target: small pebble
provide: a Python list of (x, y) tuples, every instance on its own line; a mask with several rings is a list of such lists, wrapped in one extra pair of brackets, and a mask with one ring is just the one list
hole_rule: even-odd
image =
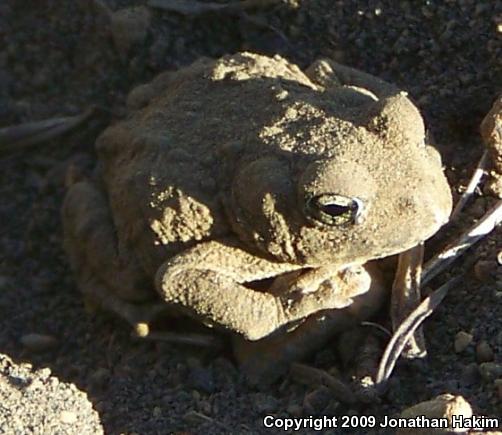
[(497, 390), (497, 394), (499, 399), (502, 399), (502, 378), (501, 378), (494, 380), (494, 384)]
[(492, 381), (498, 378), (502, 377), (502, 363), (490, 362), (487, 362), (479, 364), (479, 371), (483, 379), (487, 381)]
[(0, 290), (4, 290), (7, 289), (9, 282), (9, 278), (6, 276), (0, 275)]
[[(424, 416), (429, 419), (434, 418), (447, 418), (451, 425), (452, 417), (461, 415), (465, 418), (470, 418), (472, 415), (472, 409), (469, 403), (461, 396), (456, 396), (449, 394), (444, 394), (434, 398), (434, 399), (420, 403), (404, 410), (399, 416), (403, 418), (415, 418), (419, 416)], [(420, 434), (424, 433), (422, 429), (417, 430), (403, 429), (399, 429), (396, 435), (413, 434)]]
[(191, 368), (188, 377), (188, 384), (193, 388), (204, 393), (212, 394), (215, 390), (215, 385), (213, 372), (210, 368), (202, 367), (203, 366), (197, 367), (198, 366)]
[(462, 352), (472, 343), (473, 337), (472, 335), (464, 331), (461, 331), (456, 334), (454, 342), (454, 349), (456, 353), (460, 353)]
[(92, 387), (97, 388), (103, 388), (106, 384), (110, 378), (111, 375), (109, 370), (105, 368), (100, 367), (90, 374), (89, 379), (89, 383)]
[(497, 255), (497, 263), (500, 265), (502, 265), (502, 250), (498, 252)]
[(234, 364), (229, 360), (225, 358), (221, 357), (214, 361), (212, 365), (216, 383), (221, 386), (224, 385), (229, 384), (234, 381), (238, 377), (238, 372)]
[(157, 418), (161, 416), (162, 414), (162, 409), (159, 407), (157, 406), (153, 408), (153, 412), (152, 412), (154, 417)]
[(326, 386), (322, 386), (308, 393), (304, 396), (303, 405), (304, 410), (306, 415), (317, 415), (321, 413), (328, 405), (333, 396), (330, 390)]
[(31, 351), (36, 352), (44, 352), (52, 349), (56, 347), (58, 343), (58, 341), (55, 337), (48, 335), (33, 333), (22, 336), (20, 340), (22, 345)]
[(137, 337), (139, 337), (143, 338), (148, 336), (149, 332), (149, 326), (148, 324), (143, 322), (139, 322), (134, 325), (134, 332)]
[(494, 357), (494, 353), (487, 341), (483, 340), (477, 345), (476, 350), (476, 358), (479, 363), (490, 362), (488, 361), (493, 361)]
[(211, 404), (209, 401), (205, 400), (201, 400), (197, 403), (197, 407), (198, 411), (206, 415), (210, 415), (212, 411)]
[(478, 365), (475, 363), (471, 363), (463, 367), (460, 380), (463, 385), (468, 386), (475, 384), (479, 379), (479, 374)]
[(475, 264), (474, 269), (474, 273), (477, 279), (482, 282), (486, 282), (492, 280), (497, 269), (497, 264), (495, 261), (485, 260), (480, 260)]
[(497, 335), (495, 341), (496, 339), (496, 344), (501, 347), (502, 347), (502, 331), (499, 331)]
[(267, 414), (275, 412), (278, 409), (279, 401), (273, 396), (262, 393), (255, 393), (253, 402), (255, 410), (261, 414)]
[(300, 405), (296, 404), (292, 404), (287, 407), (286, 412), (290, 415), (294, 417), (299, 417), (302, 415), (303, 411), (302, 407)]
[(60, 421), (65, 424), (73, 424), (77, 421), (77, 417), (76, 413), (69, 411), (62, 411), (60, 414)]

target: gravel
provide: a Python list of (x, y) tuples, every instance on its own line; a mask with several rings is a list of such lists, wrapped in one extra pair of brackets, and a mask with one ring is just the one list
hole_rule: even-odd
[(46, 433), (69, 434), (100, 434), (104, 433), (98, 414), (94, 409), (85, 392), (81, 391), (72, 383), (61, 382), (57, 377), (52, 376), (49, 368), (34, 370), (31, 364), (26, 363), (16, 364), (6, 355), (0, 354), (0, 434), (42, 434)]

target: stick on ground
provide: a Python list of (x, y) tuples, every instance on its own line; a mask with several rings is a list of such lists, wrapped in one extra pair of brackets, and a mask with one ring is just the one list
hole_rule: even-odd
[(443, 250), (437, 254), (424, 265), (422, 275), (422, 285), (424, 285), (441, 272), (461, 255), (469, 248), (479, 241), (493, 230), (502, 220), (502, 200), (499, 200), (479, 221), (453, 241)]
[(474, 193), (476, 188), (479, 184), (485, 172), (488, 160), (488, 156), (489, 152), (487, 148), (483, 154), (464, 192), (457, 203), (450, 217), (450, 222), (457, 218), (463, 209), (465, 205)]
[(152, 7), (175, 12), (185, 15), (197, 15), (214, 12), (225, 13), (238, 13), (245, 10), (256, 8), (266, 7), (280, 2), (280, 0), (250, 0), (236, 1), (228, 3), (202, 2), (191, 0), (149, 0), (148, 5)]
[(66, 117), (54, 118), (7, 127), (0, 129), (0, 152), (10, 152), (15, 151), (53, 139), (63, 134), (76, 127), (88, 119), (94, 112), (95, 108), (91, 107), (79, 115)]
[(445, 284), (425, 298), (420, 304), (401, 324), (395, 332), (392, 338), (389, 342), (387, 346), (380, 362), (376, 378), (376, 384), (379, 389), (383, 389), (393, 370), (398, 359), (406, 344), (416, 330), (422, 323), (437, 307), (445, 297), (449, 289), (459, 282), (460, 277), (456, 277)]

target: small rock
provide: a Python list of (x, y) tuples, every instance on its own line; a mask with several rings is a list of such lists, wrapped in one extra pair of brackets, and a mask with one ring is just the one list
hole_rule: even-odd
[(481, 363), (492, 361), (493, 361), (494, 357), (494, 353), (487, 341), (483, 340), (477, 345), (476, 350), (476, 357), (478, 362)]
[(161, 416), (162, 414), (162, 410), (159, 406), (155, 406), (152, 413), (155, 418), (157, 418)]
[(494, 278), (495, 273), (497, 269), (497, 261), (481, 260), (475, 264), (474, 269), (474, 273), (477, 279), (482, 282), (487, 282)]
[(237, 378), (238, 374), (234, 364), (229, 360), (225, 358), (221, 357), (214, 361), (212, 365), (215, 378), (215, 382), (220, 386), (229, 384), (233, 382)]
[(6, 276), (0, 275), (0, 290), (6, 290), (9, 284), (9, 278)]
[(279, 402), (275, 397), (262, 393), (255, 393), (253, 402), (255, 410), (261, 414), (267, 414), (275, 412), (277, 410)]
[(315, 390), (306, 394), (303, 401), (303, 408), (306, 415), (317, 415), (321, 413), (328, 405), (333, 396), (330, 390), (326, 386), (321, 386)]
[(124, 60), (133, 46), (141, 44), (145, 41), (150, 25), (151, 16), (149, 9), (143, 6), (138, 6), (119, 10), (113, 13), (111, 19), (111, 29), (114, 42), (117, 50)]
[(97, 388), (103, 388), (106, 384), (110, 378), (110, 372), (108, 369), (104, 368), (99, 368), (90, 374), (89, 379), (89, 383), (92, 387)]
[(497, 390), (498, 398), (501, 399), (502, 399), (502, 378), (501, 378), (494, 380), (494, 384)]
[(461, 380), (461, 383), (465, 386), (469, 386), (475, 384), (479, 379), (479, 372), (478, 367), (476, 363), (472, 363), (463, 367), (460, 380)]
[(190, 369), (188, 380), (191, 387), (199, 391), (206, 393), (213, 393), (215, 390), (215, 385), (213, 373), (211, 369), (200, 366), (195, 366)]
[(482, 121), (480, 129), (483, 139), (489, 151), (494, 170), (490, 172), (491, 180), (489, 180), (491, 193), (499, 197), (502, 197), (502, 183), (501, 181), (502, 167), (502, 95), (501, 94), (495, 101), (491, 109)]
[(62, 411), (60, 414), (60, 421), (65, 424), (72, 424), (76, 423), (77, 419), (77, 416), (75, 412), (69, 411)]
[[(424, 416), (429, 419), (436, 418), (447, 418), (451, 425), (452, 416), (457, 416), (461, 415), (465, 418), (472, 418), (472, 409), (469, 403), (461, 396), (454, 396), (450, 394), (443, 394), (429, 401), (422, 402), (404, 410), (400, 415), (401, 418), (414, 418), (420, 416)], [(396, 435), (423, 435), (423, 429), (399, 429)], [(449, 432), (444, 429), (436, 430), (431, 430), (427, 429), (426, 434), (445, 434)], [(462, 432), (461, 428), (455, 428), (453, 432)]]
[(479, 365), (479, 371), (482, 378), (486, 381), (493, 381), (498, 378), (502, 377), (502, 363), (490, 362), (486, 362)]
[(302, 415), (303, 411), (303, 407), (297, 404), (292, 404), (287, 407), (286, 412), (290, 415), (294, 417), (299, 417)]
[(209, 401), (205, 400), (201, 400), (197, 403), (197, 407), (198, 411), (206, 415), (207, 415), (211, 414), (212, 410), (211, 404)]
[(29, 350), (35, 352), (44, 352), (52, 349), (56, 347), (58, 343), (58, 341), (55, 337), (48, 335), (33, 333), (22, 336), (20, 340), (21, 344)]
[(149, 327), (148, 323), (143, 322), (139, 322), (134, 325), (134, 334), (138, 337), (139, 337), (143, 338), (148, 336), (149, 332)]
[(454, 348), (456, 353), (460, 353), (464, 351), (471, 343), (473, 339), (472, 335), (464, 331), (461, 331), (456, 334), (454, 344)]

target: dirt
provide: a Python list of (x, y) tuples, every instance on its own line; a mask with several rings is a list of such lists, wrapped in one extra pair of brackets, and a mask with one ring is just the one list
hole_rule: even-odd
[[(502, 400), (495, 379), (487, 373), (485, 358), (502, 363), (502, 272), (496, 256), (502, 248), (502, 233), (498, 229), (429, 286), (433, 290), (452, 276), (465, 272), (464, 277), (424, 326), (429, 351), (426, 360), (400, 362), (388, 391), (377, 404), (345, 406), (339, 402), (323, 387), (305, 386), (287, 375), (282, 382), (260, 389), (248, 387), (229, 355), (133, 339), (124, 323), (106, 314), (86, 312), (61, 247), (60, 208), (66, 169), (73, 161), (88, 168), (94, 166), (94, 139), (110, 121), (123, 115), (126, 91), (165, 70), (173, 70), (202, 56), (216, 57), (244, 49), (266, 54), (278, 53), (303, 67), (324, 55), (384, 78), (406, 89), (420, 108), (441, 153), (454, 195), (462, 189), (484, 149), (477, 129), (502, 87), (502, 7), (499, 2), (466, 0), (435, 2), (292, 0), (242, 14), (215, 13), (187, 16), (150, 7), (145, 2), (120, 0), (32, 1), (6, 0), (0, 4), (0, 127), (53, 117), (73, 115), (95, 104), (100, 110), (82, 127), (48, 143), (1, 156), (0, 213), (0, 352), (13, 360), (14, 369), (2, 362), (2, 376), (7, 379), (18, 369), (25, 378), (42, 379), (38, 384), (49, 388), (54, 381), (63, 386), (51, 390), (49, 405), (37, 398), (17, 400), (14, 392), (5, 396), (11, 413), (22, 416), (23, 428), (16, 430), (11, 420), (0, 418), (0, 433), (42, 433), (52, 411), (60, 417), (66, 409), (61, 428), (45, 427), (56, 433), (86, 433), (77, 425), (88, 423), (89, 433), (96, 431), (96, 414), (84, 405), (89, 399), (106, 434), (205, 433), (284, 433), (279, 429), (264, 429), (262, 416), (357, 415), (394, 416), (405, 407), (442, 393), (462, 394), (472, 405), (477, 415), (502, 416)], [(429, 256), (450, 237), (476, 220), (495, 200), (478, 191), (466, 212), (425, 247)], [(319, 351), (307, 364), (328, 370), (340, 363), (335, 345)], [(57, 339), (44, 351), (30, 351), (21, 339), (36, 332)], [(473, 341), (461, 353), (454, 353), (455, 335), (462, 330), (473, 335)], [(74, 392), (74, 410), (57, 405), (67, 399), (68, 390)], [(482, 357), (476, 346), (485, 340), (493, 352), (484, 352)], [(8, 387), (24, 392), (25, 382), (8, 382)], [(144, 6), (135, 13), (114, 13), (131, 6)], [(72, 421), (71, 413), (81, 411), (82, 418)], [(377, 433), (356, 428), (353, 433)], [(348, 433), (337, 428), (328, 433)], [(48, 378), (47, 367), (55, 381)]]

